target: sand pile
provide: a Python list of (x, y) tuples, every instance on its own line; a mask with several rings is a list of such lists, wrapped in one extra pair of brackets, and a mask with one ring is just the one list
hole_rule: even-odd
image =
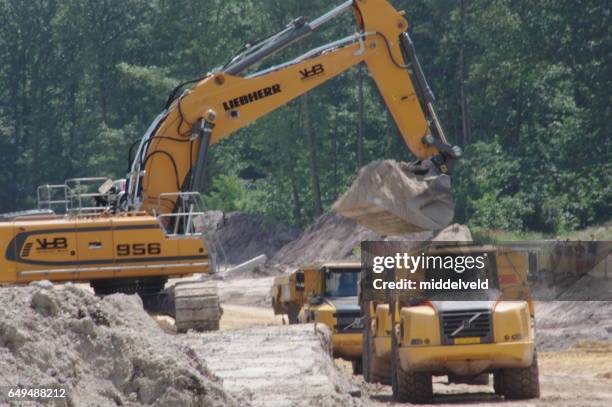
[(594, 298), (604, 299), (612, 296), (612, 279), (597, 278), (586, 274), (554, 301), (538, 301), (536, 309), (536, 321), (538, 346), (543, 350), (561, 350), (566, 349), (581, 341), (610, 341), (612, 337), (612, 301), (584, 301), (585, 299)]
[(384, 236), (370, 230), (358, 224), (353, 220), (338, 215), (332, 212), (328, 212), (320, 217), (295, 240), (286, 245), (275, 254), (266, 264), (266, 268), (281, 271), (286, 271), (292, 267), (323, 260), (335, 260), (351, 258), (358, 259), (360, 242), (378, 240), (426, 241), (430, 239), (452, 241), (461, 241), (472, 240), (469, 229), (465, 225), (453, 224), (436, 233), (431, 231), (411, 233), (389, 237)]
[[(270, 259), (279, 249), (299, 236), (300, 230), (269, 220), (260, 215), (237, 212), (225, 213), (218, 211), (208, 211), (195, 222), (199, 229), (203, 231), (208, 240), (218, 240), (225, 254), (225, 263), (235, 265), (251, 259), (264, 253)], [(217, 257), (223, 261), (222, 255)]]
[[(192, 350), (180, 342), (178, 338), (165, 334), (144, 311), (139, 297), (116, 294), (101, 299), (71, 284), (66, 284), (62, 289), (54, 288), (51, 283), (45, 281), (34, 283), (28, 287), (0, 288), (0, 386), (24, 386), (31, 385), (67, 389), (67, 398), (53, 400), (59, 405), (86, 405), (229, 406), (238, 404), (224, 391), (220, 382), (195, 356)], [(0, 404), (5, 405), (9, 401), (0, 394)]]

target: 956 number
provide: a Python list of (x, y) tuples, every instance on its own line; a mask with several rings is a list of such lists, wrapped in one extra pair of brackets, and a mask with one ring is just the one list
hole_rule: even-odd
[(159, 255), (161, 252), (161, 248), (159, 243), (150, 243), (146, 244), (142, 243), (136, 243), (134, 244), (118, 244), (116, 247), (118, 256), (128, 256), (132, 255), (136, 256), (145, 255)]

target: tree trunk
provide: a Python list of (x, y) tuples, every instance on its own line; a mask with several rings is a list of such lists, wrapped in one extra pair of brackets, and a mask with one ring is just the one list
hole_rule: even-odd
[(108, 110), (107, 87), (107, 70), (108, 68), (106, 64), (107, 59), (106, 55), (106, 51), (104, 47), (100, 47), (98, 54), (98, 76), (99, 98), (99, 103), (101, 118), (103, 124), (108, 124)]
[(296, 179), (296, 176), (293, 170), (291, 170), (290, 179), (291, 186), (292, 192), (292, 199), (293, 203), (292, 207), (293, 211), (293, 217), (297, 225), (302, 226), (302, 208), (299, 193), (298, 183)]
[(73, 80), (69, 85), (67, 90), (68, 96), (68, 101), (67, 106), (70, 113), (68, 138), (69, 142), (66, 151), (67, 164), (65, 170), (67, 174), (73, 174), (75, 165), (77, 146), (77, 131), (78, 119), (77, 102), (78, 84), (77, 80)]
[(467, 102), (465, 92), (465, 60), (464, 56), (465, 40), (465, 27), (464, 23), (465, 11), (464, 0), (459, 0), (460, 14), (460, 29), (461, 33), (460, 38), (461, 43), (459, 53), (460, 98), (462, 125), (462, 146), (465, 147), (470, 138), (469, 133), (469, 122), (467, 108)]
[(358, 67), (358, 112), (357, 135), (357, 164), (359, 170), (364, 164), (364, 152), (363, 143), (364, 121), (364, 106), (363, 83), (363, 62)]
[(338, 146), (338, 113), (334, 109), (334, 116), (333, 120), (334, 126), (332, 134), (333, 161), (333, 194), (334, 200), (338, 197), (338, 159), (339, 155)]
[[(100, 107), (102, 123), (107, 125), (107, 108), (108, 102), (107, 104), (106, 85), (105, 74), (106, 73), (102, 72), (100, 78), (99, 82), (100, 100)], [(101, 68), (103, 70), (106, 68)]]
[(314, 127), (310, 116), (309, 101), (309, 95), (304, 95), (302, 109), (303, 107), (303, 128), (306, 134), (309, 154), (309, 165), (311, 180), (312, 195), (314, 216), (317, 217), (322, 214), (322, 208), (320, 186), (317, 161), (316, 152), (317, 154), (316, 141), (316, 136)]

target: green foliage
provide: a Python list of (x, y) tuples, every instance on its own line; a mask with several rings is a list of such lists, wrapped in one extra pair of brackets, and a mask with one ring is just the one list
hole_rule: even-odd
[(237, 211), (242, 209), (242, 204), (245, 198), (246, 192), (242, 184), (241, 180), (234, 176), (220, 175), (214, 179), (210, 193), (204, 196), (204, 202), (207, 209), (216, 209), (226, 211)]
[[(391, 0), (396, 8), (405, 10), (424, 70), (435, 93), (437, 110), (450, 139), (465, 148), (465, 157), (457, 165), (454, 181), (457, 219), (479, 230), (500, 229), (526, 234), (536, 231), (547, 235), (567, 232), (610, 220), (612, 211), (612, 130), (609, 89), (612, 76), (612, 38), (609, 34), (612, 18), (609, 2), (586, 0), (578, 6), (571, 0), (472, 0)], [(139, 139), (154, 117), (163, 109), (169, 91), (181, 81), (197, 78), (224, 62), (245, 43), (276, 31), (297, 16), (315, 17), (332, 7), (325, 1), (182, 0), (170, 1), (120, 0), (0, 1), (0, 179), (0, 211), (23, 209), (31, 204), (36, 185), (44, 182), (57, 183), (68, 177), (104, 175), (119, 177), (126, 172), (128, 147)], [(322, 205), (326, 210), (357, 174), (358, 71), (354, 68), (309, 93), (307, 113), (301, 98), (256, 122), (210, 150), (206, 202), (212, 208), (258, 212), (294, 225), (306, 226), (315, 214), (311, 155), (314, 150)], [(370, 76), (364, 68), (364, 162), (384, 158), (411, 160)], [(285, 49), (262, 67), (291, 58), (306, 50), (354, 32), (353, 15), (346, 14), (333, 26), (312, 34), (303, 44)], [(309, 128), (315, 133), (314, 145), (308, 144)]]
[(205, 207), (210, 210), (215, 209), (225, 211), (237, 211), (254, 212), (261, 211), (260, 202), (265, 196), (263, 192), (257, 189), (249, 189), (245, 181), (235, 176), (229, 175), (220, 175), (213, 180), (210, 192), (203, 196)]

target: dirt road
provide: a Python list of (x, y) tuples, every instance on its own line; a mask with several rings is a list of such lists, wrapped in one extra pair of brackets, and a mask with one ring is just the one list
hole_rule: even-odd
[[(557, 407), (612, 406), (612, 344), (592, 343), (581, 342), (574, 349), (555, 352), (541, 352), (539, 357), (540, 365), (541, 398), (533, 401), (506, 401), (496, 396), (491, 386), (446, 385), (446, 378), (435, 378), (434, 389), (436, 396), (435, 405), (454, 406), (473, 404), (485, 407), (496, 406), (552, 406)], [(266, 304), (260, 296), (268, 294), (264, 289), (270, 278), (260, 279), (234, 280), (222, 286), (225, 312), (221, 322), (221, 330), (229, 330), (266, 325), (282, 324), (282, 320), (266, 307), (243, 304)], [(346, 380), (354, 381), (364, 390), (361, 400), (365, 405), (378, 407), (392, 405), (403, 405), (392, 400), (390, 386), (364, 383), (361, 376), (352, 377), (350, 363), (337, 359), (335, 363)], [(249, 352), (258, 345), (247, 346)], [(231, 304), (232, 298), (242, 305)], [(216, 371), (214, 361), (208, 364)], [(244, 361), (248, 364), (249, 357), (244, 355)], [(274, 381), (276, 376), (270, 376)]]
[[(470, 404), (476, 404), (483, 407), (498, 406), (548, 406), (573, 407), (594, 406), (609, 407), (612, 403), (612, 345), (593, 344), (585, 343), (572, 350), (557, 352), (544, 352), (540, 354), (540, 376), (542, 397), (538, 400), (528, 401), (506, 401), (494, 394), (491, 386), (472, 386), (455, 384), (447, 385), (445, 378), (436, 378), (434, 385), (436, 396), (435, 405), (456, 406)], [(225, 312), (221, 322), (221, 330), (233, 330), (248, 327), (282, 324), (281, 320), (265, 308), (225, 304)], [(336, 358), (335, 362), (344, 377), (348, 380), (356, 380), (357, 384), (365, 390), (362, 399), (364, 405), (377, 407), (403, 404), (392, 401), (390, 386), (364, 383), (361, 375), (353, 379), (349, 363)], [(221, 378), (225, 375), (224, 368), (226, 361), (218, 361), (219, 365), (210, 360), (210, 355), (205, 355), (209, 365)], [(248, 353), (255, 346), (246, 346)], [(313, 355), (302, 355), (301, 358), (311, 358)], [(248, 364), (249, 356), (241, 360)], [(251, 331), (247, 332), (243, 335), (252, 335)], [(270, 376), (264, 376), (273, 379), (277, 376)], [(295, 363), (288, 359), (289, 364)]]
[[(445, 376), (434, 380), (435, 406), (462, 406), (470, 404), (475, 404), (481, 407), (519, 406), (524, 407), (536, 406), (573, 407), (607, 407), (612, 405), (612, 348), (604, 349), (595, 347), (585, 349), (557, 352), (544, 352), (539, 355), (541, 392), (541, 398), (536, 400), (514, 401), (507, 401), (493, 393), (492, 384), (488, 386), (473, 386), (457, 384), (447, 385)], [(403, 405), (392, 400), (390, 386), (363, 383), (361, 376), (360, 382), (366, 389), (367, 397), (366, 404), (377, 407)], [(345, 372), (350, 373), (350, 365), (337, 361)]]
[(282, 317), (274, 315), (272, 309), (242, 305), (230, 304), (223, 304), (223, 314), (220, 323), (220, 331), (252, 327), (253, 326), (262, 326), (283, 325)]
[(329, 356), (329, 332), (315, 332), (313, 324), (304, 325), (252, 327), (200, 334), (188, 334), (182, 338), (218, 377), (222, 378), (224, 388), (234, 397), (248, 401), (252, 406), (311, 406), (315, 405), (328, 406), (364, 406), (362, 399), (350, 395), (352, 389), (357, 387), (336, 368)]

